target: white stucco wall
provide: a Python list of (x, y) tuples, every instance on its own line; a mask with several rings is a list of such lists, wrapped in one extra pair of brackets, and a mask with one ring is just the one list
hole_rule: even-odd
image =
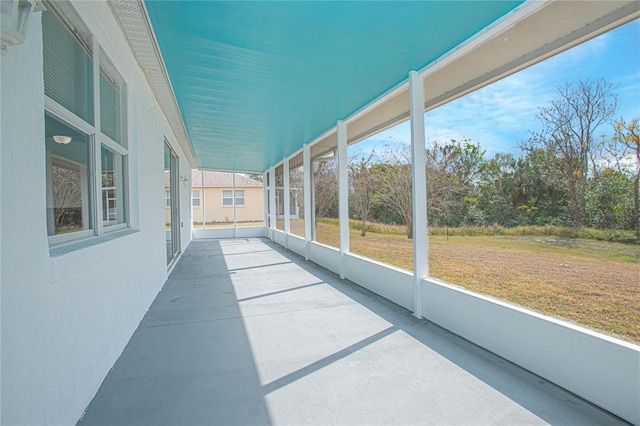
[[(9, 49), (1, 59), (0, 213), (2, 219), (0, 228), (1, 336), (1, 424), (75, 424), (126, 344), (167, 277), (164, 224), (163, 148), (165, 136), (180, 156), (180, 175), (190, 176), (190, 167), (151, 92), (106, 2), (78, 2), (76, 7), (83, 20), (98, 38), (104, 50), (128, 83), (131, 223), (139, 232), (108, 242), (81, 249), (60, 257), (51, 258), (48, 245), (45, 208), (44, 102), (41, 25), (39, 13), (31, 23), (26, 43)], [(181, 186), (180, 191), (182, 232), (181, 244), (183, 251), (190, 241), (190, 190)]]

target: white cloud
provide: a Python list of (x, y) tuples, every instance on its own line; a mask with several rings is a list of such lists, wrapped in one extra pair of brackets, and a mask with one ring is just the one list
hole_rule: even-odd
[[(518, 153), (518, 144), (530, 137), (530, 132), (540, 130), (536, 115), (539, 107), (544, 106), (557, 97), (557, 87), (567, 82), (573, 82), (579, 79), (605, 77), (621, 84), (617, 90), (621, 103), (620, 113), (627, 119), (640, 115), (640, 72), (636, 69), (632, 72), (617, 74), (619, 67), (608, 67), (616, 61), (612, 57), (620, 54), (621, 42), (629, 43), (628, 34), (622, 37), (614, 31), (606, 34), (463, 97), (426, 114), (425, 125), (427, 143), (434, 141), (445, 143), (452, 139), (460, 140), (466, 138), (475, 143), (480, 143), (487, 151), (487, 157), (499, 152)], [(406, 122), (370, 138), (368, 146), (396, 141), (410, 143), (410, 124)]]
[(443, 142), (453, 139), (467, 138), (484, 146), (490, 155), (500, 151), (514, 151), (519, 143), (528, 137), (528, 131), (537, 129), (536, 115), (538, 106), (548, 103), (555, 93), (555, 87), (545, 83), (547, 70), (532, 68), (511, 76), (461, 98), (425, 115), (427, 139)]

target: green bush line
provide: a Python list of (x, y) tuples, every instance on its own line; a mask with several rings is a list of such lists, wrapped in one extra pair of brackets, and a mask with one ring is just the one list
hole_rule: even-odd
[[(497, 226), (486, 226), (472, 227), (468, 226), (447, 228), (443, 227), (429, 227), (429, 235), (434, 236), (444, 235), (455, 236), (552, 236), (573, 239), (588, 239), (629, 244), (640, 244), (639, 238), (633, 231), (625, 230), (609, 230), (590, 228), (576, 228), (556, 226), (521, 226), (510, 228)], [(394, 235), (405, 235), (407, 229), (403, 226), (367, 222), (365, 226), (366, 232)], [(324, 218), (318, 222), (335, 226), (340, 222), (336, 219)], [(361, 230), (361, 222), (357, 220), (350, 220), (350, 229)]]

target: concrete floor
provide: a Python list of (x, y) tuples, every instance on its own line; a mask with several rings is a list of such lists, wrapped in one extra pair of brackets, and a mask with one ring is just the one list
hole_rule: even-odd
[(291, 253), (264, 239), (242, 239), (234, 240), (196, 240), (190, 244), (129, 343), (89, 406), (79, 425), (147, 425), (388, 424), (505, 425), (538, 424), (612, 425), (624, 422), (548, 382), (424, 320), (415, 319), (410, 312)]

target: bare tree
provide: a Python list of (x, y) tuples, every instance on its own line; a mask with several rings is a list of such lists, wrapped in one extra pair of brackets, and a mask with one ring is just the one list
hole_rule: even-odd
[(575, 84), (568, 83), (558, 88), (558, 96), (548, 107), (540, 107), (537, 117), (541, 121), (542, 129), (539, 133), (533, 133), (531, 139), (522, 148), (528, 151), (542, 147), (555, 154), (559, 160), (557, 166), (564, 176), (572, 207), (572, 219), (575, 226), (582, 226), (585, 222), (585, 192), (587, 185), (587, 178), (590, 167), (595, 168), (597, 158), (596, 151), (597, 144), (594, 139), (594, 133), (597, 128), (611, 119), (617, 108), (617, 100), (612, 83), (604, 79), (579, 81)]
[(319, 219), (328, 217), (337, 210), (338, 196), (337, 165), (337, 159), (321, 161), (314, 161), (313, 166), (313, 181), (314, 221), (314, 225), (317, 227)]
[(290, 169), (290, 184), (290, 192), (291, 196), (299, 210), (300, 217), (303, 218), (304, 216), (304, 175), (302, 166)]
[(385, 199), (402, 220), (403, 224), (406, 228), (408, 238), (413, 238), (413, 221), (412, 190), (411, 155), (409, 147), (401, 149), (395, 149), (388, 148), (385, 152), (386, 162), (390, 165), (385, 170), (381, 181), (381, 185), (384, 189)]
[(76, 229), (82, 229), (83, 225), (82, 220), (82, 207), (81, 180), (79, 172), (61, 167), (52, 167), (53, 178), (53, 191), (55, 203), (55, 228), (63, 232)]
[(371, 162), (374, 155), (373, 149), (366, 160), (360, 152), (349, 159), (349, 167), (350, 189), (349, 200), (352, 207), (356, 212), (361, 221), (361, 236), (366, 237), (366, 223), (373, 200), (373, 197), (378, 185), (377, 175), (371, 166)]

